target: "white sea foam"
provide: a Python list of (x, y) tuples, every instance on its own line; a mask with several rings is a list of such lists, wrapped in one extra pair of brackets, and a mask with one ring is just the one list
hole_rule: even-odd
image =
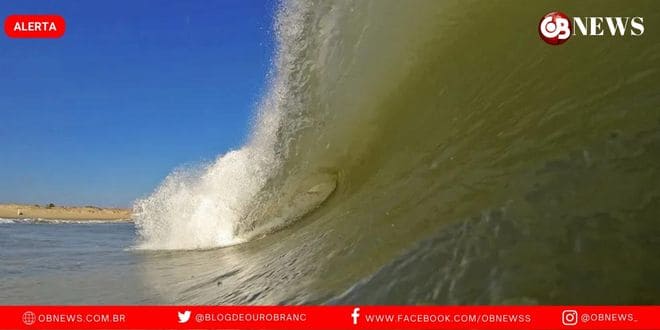
[(274, 70), (276, 74), (270, 84), (270, 91), (259, 107), (249, 142), (240, 149), (231, 151), (221, 156), (212, 164), (196, 169), (180, 169), (169, 175), (150, 197), (135, 202), (134, 215), (139, 234), (138, 249), (199, 249), (230, 245), (242, 242), (244, 238), (237, 235), (236, 226), (255, 207), (254, 200), (272, 175), (279, 169), (286, 144), (281, 142), (286, 133), (296, 129), (294, 121), (286, 128), (282, 120), (285, 111), (290, 115), (300, 107), (300, 102), (291, 96), (290, 90), (292, 69), (288, 66), (299, 47), (293, 41), (300, 36), (302, 26), (295, 21), (303, 16), (298, 13), (306, 8), (294, 6), (283, 8), (277, 25), (279, 46)]

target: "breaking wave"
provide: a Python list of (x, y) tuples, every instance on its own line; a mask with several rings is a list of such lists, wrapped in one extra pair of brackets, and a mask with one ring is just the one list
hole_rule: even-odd
[[(535, 2), (355, 1), (292, 1), (281, 3), (275, 25), (278, 46), (269, 90), (260, 104), (248, 143), (207, 165), (174, 171), (151, 196), (135, 204), (135, 219), (139, 234), (138, 248), (210, 251), (148, 252), (145, 281), (165, 291), (174, 301), (208, 304), (289, 303), (448, 303), (657, 304), (657, 300), (660, 200), (660, 68), (660, 34), (653, 33), (652, 22), (658, 21), (658, 2), (572, 2), (562, 9)], [(551, 46), (538, 39), (538, 19), (550, 10), (564, 10), (572, 15), (590, 16), (596, 6), (602, 16), (644, 16), (649, 25), (643, 37), (573, 38), (562, 46)]]

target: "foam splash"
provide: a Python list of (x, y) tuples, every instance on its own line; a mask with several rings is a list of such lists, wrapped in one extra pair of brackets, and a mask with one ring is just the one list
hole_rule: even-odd
[(276, 74), (270, 82), (270, 90), (259, 107), (248, 144), (239, 149), (231, 151), (221, 156), (212, 164), (196, 169), (180, 169), (169, 175), (151, 196), (136, 202), (134, 206), (134, 216), (139, 236), (137, 249), (201, 249), (225, 246), (243, 242), (247, 239), (238, 234), (237, 227), (257, 205), (256, 197), (273, 175), (280, 169), (284, 155), (288, 153), (287, 146), (289, 137), (295, 132), (300, 121), (285, 121), (282, 117), (295, 115), (300, 112), (302, 102), (293, 96), (291, 90), (296, 83), (295, 71), (290, 64), (304, 48), (296, 43), (302, 33), (302, 21), (308, 8), (304, 3), (292, 2), (281, 7), (276, 22), (277, 41), (279, 45), (274, 70)]
[(234, 224), (240, 221), (254, 196), (263, 186), (268, 175), (268, 169), (254, 147), (248, 146), (238, 150), (232, 151), (222, 156), (214, 163), (202, 169), (200, 174), (197, 170), (179, 170), (170, 175), (151, 197), (137, 202), (135, 218), (141, 236), (143, 240), (138, 247), (148, 249), (195, 249), (231, 245), (242, 241), (234, 235)]

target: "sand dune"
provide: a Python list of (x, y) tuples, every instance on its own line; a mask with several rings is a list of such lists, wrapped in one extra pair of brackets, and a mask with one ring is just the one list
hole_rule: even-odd
[(32, 205), (10, 204), (0, 204), (0, 218), (17, 219), (27, 218), (38, 219), (84, 220), (127, 220), (131, 218), (131, 210), (118, 208), (102, 208), (90, 206), (81, 207), (59, 206), (44, 206)]

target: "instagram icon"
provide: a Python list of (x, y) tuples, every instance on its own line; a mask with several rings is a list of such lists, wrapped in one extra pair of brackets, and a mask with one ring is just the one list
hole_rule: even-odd
[(562, 324), (566, 326), (573, 326), (577, 324), (578, 320), (578, 312), (575, 310), (565, 310), (563, 311), (562, 312)]

